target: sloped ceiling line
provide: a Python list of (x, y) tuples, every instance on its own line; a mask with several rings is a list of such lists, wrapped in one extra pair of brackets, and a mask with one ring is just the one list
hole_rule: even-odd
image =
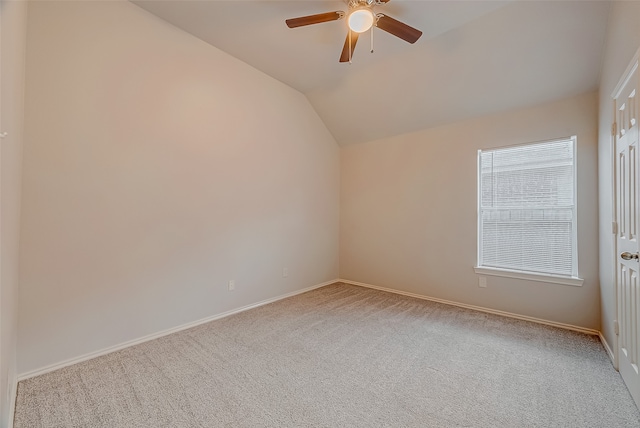
[(356, 47), (353, 64), (340, 64), (338, 60), (346, 32), (346, 19), (293, 29), (286, 28), (285, 19), (348, 8), (342, 1), (147, 1), (133, 2), (168, 22), (243, 61), (305, 94), (339, 144), (343, 145), (379, 139), (492, 113), (544, 103), (591, 91), (597, 88), (609, 7), (609, 2), (589, 1), (518, 2), (508, 1), (411, 1), (393, 0), (377, 9), (422, 31), (425, 35), (413, 45), (378, 30), (375, 35), (375, 53), (370, 54), (367, 37)]

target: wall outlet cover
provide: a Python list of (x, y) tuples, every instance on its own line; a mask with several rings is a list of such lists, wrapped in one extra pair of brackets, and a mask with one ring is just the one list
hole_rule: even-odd
[(488, 287), (487, 286), (487, 278), (484, 276), (479, 276), (479, 287), (484, 288)]

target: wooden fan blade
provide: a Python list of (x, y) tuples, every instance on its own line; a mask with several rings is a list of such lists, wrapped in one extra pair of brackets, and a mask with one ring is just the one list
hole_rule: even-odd
[(339, 62), (349, 62), (350, 58), (353, 58), (353, 54), (357, 40), (358, 40), (359, 33), (349, 30), (351, 34), (351, 56), (349, 53), (349, 33), (347, 35), (343, 49), (341, 55)]
[(289, 28), (294, 28), (298, 27), (326, 22), (337, 20), (343, 17), (344, 13), (340, 11), (336, 11), (334, 12), (330, 12), (296, 18), (288, 19), (285, 22)]
[(413, 44), (422, 36), (422, 32), (410, 26), (383, 14), (377, 21), (377, 27), (410, 43)]

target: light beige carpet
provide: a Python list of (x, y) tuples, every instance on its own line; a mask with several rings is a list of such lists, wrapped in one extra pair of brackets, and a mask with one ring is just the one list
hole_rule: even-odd
[(335, 284), (31, 379), (19, 383), (15, 427), (103, 427), (108, 428), (157, 427), (590, 427), (599, 428), (640, 427), (640, 414), (596, 337), (349, 285)]

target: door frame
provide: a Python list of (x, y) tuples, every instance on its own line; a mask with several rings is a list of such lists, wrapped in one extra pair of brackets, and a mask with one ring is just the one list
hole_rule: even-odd
[(639, 47), (625, 70), (611, 94), (610, 103), (612, 109), (610, 141), (610, 150), (612, 205), (612, 230), (613, 250), (612, 259), (613, 263), (614, 295), (615, 306), (614, 315), (614, 328), (615, 334), (613, 339), (614, 343), (609, 345), (613, 354), (613, 365), (616, 370), (619, 370), (619, 315), (621, 311), (620, 304), (620, 295), (617, 262), (618, 264), (617, 221), (618, 217), (617, 206), (618, 201), (617, 186), (617, 156), (616, 152), (617, 134), (617, 109), (616, 100), (634, 72), (638, 69), (640, 57), (640, 49)]

